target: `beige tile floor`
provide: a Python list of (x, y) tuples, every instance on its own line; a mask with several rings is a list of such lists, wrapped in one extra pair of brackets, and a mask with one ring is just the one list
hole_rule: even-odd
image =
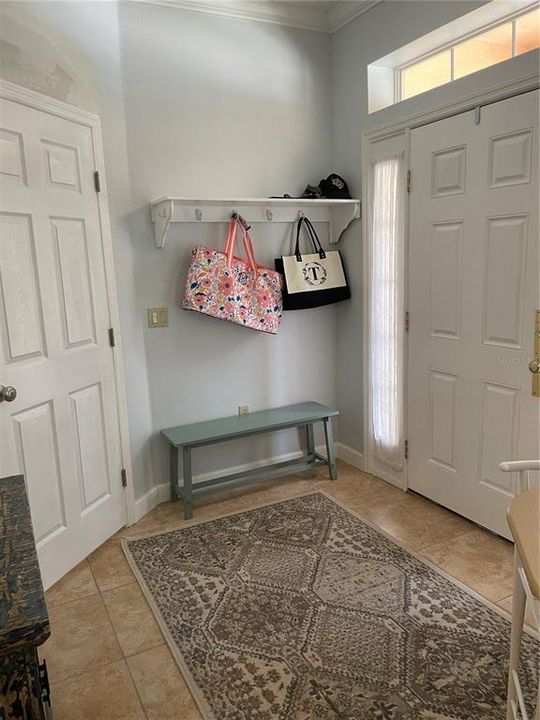
[[(134, 526), (120, 531), (47, 592), (52, 634), (40, 652), (48, 664), (55, 720), (200, 720), (200, 716), (139, 587), (125, 559), (121, 546), (121, 538), (183, 526), (180, 503), (164, 503), (148, 514)], [(324, 469), (243, 488), (212, 494), (199, 499), (195, 507), (195, 519), (206, 519), (322, 488), (357, 513), (506, 610), (511, 608), (512, 576), (512, 548), (510, 544), (480, 529), (471, 523), (412, 493), (406, 494), (378, 479), (369, 476), (340, 461), (338, 481), (330, 482)]]

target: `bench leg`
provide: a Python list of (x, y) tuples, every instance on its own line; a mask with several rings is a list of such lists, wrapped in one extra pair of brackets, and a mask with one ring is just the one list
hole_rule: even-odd
[(177, 499), (178, 495), (177, 491), (178, 485), (178, 448), (171, 445), (170, 448), (170, 499), (172, 503)]
[(514, 579), (512, 609), (511, 640), (508, 679), (507, 710), (506, 720), (514, 720), (516, 716), (513, 709), (518, 707), (518, 694), (513, 674), (518, 672), (519, 665), (520, 651), (523, 628), (526, 599), (525, 591), (519, 575), (519, 570), (521, 563), (517, 549), (514, 550)]
[(183, 446), (183, 491), (184, 513), (184, 519), (188, 520), (192, 518), (192, 478), (191, 455), (191, 448), (188, 446)]
[(313, 424), (309, 424), (306, 426), (307, 448), (307, 455), (314, 455), (315, 451), (314, 432)]
[(331, 418), (328, 417), (323, 419), (328, 464), (331, 480), (337, 480), (337, 468), (335, 454), (332, 425)]

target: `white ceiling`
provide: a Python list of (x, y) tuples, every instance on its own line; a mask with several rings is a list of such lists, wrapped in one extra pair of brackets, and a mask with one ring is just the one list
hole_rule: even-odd
[(137, 0), (137, 1), (177, 8), (197, 12), (286, 25), (306, 29), (331, 33), (378, 4), (383, 0)]

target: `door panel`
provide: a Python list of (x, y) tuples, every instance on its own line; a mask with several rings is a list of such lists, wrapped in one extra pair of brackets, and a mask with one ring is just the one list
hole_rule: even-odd
[(430, 264), (431, 280), (431, 335), (445, 338), (460, 339), (461, 333), (461, 320), (462, 310), (461, 301), (463, 234), (463, 222), (450, 222), (448, 223), (434, 223), (431, 228), (431, 260)]
[(503, 535), (508, 536), (505, 513), (513, 495), (513, 479), (498, 470), (499, 461), (539, 458), (539, 399), (531, 397), (531, 375), (526, 364), (533, 353), (534, 310), (540, 306), (538, 291), (538, 90), (482, 108), (479, 125), (472, 111), (411, 131), (412, 192), (410, 198), (409, 302), (410, 315), (408, 432), (409, 444), (409, 487)]
[(450, 470), (455, 470), (454, 459), (455, 411), (456, 376), (451, 374), (431, 369), (430, 374), (430, 420), (431, 432), (429, 461)]
[(50, 539), (53, 534), (56, 535), (66, 530), (65, 509), (58, 451), (58, 432), (53, 405), (50, 401), (23, 411), (13, 416), (13, 421), (16, 425), (19, 455), (22, 460), (24, 475), (29, 478), (39, 478), (39, 482), (32, 482), (32, 491), (29, 498), (33, 521), (35, 538), (38, 548)]
[(0, 128), (0, 178), (4, 181), (12, 182), (20, 184), (26, 184), (26, 175), (22, 137), (20, 133), (11, 131), (4, 128)]
[(59, 282), (61, 292), (60, 303), (63, 323), (64, 339), (66, 349), (84, 344), (95, 344), (95, 322), (93, 308), (94, 304), (91, 289), (86, 225), (83, 218), (51, 218), (52, 232), (55, 242)]
[(466, 146), (462, 146), (457, 148), (450, 148), (433, 153), (431, 174), (432, 180), (432, 197), (443, 197), (451, 195), (461, 194), (465, 192), (466, 168)]
[(49, 140), (42, 139), (41, 143), (44, 157), (44, 167), (46, 171), (46, 178), (45, 183), (48, 188), (56, 190), (81, 193), (81, 174), (77, 147), (66, 146)]
[(520, 388), (487, 382), (482, 382), (480, 442), (480, 483), (486, 487), (507, 493), (512, 493), (512, 487), (508, 474), (501, 473), (498, 467), (498, 456), (504, 456), (515, 459), (518, 443), (518, 425), (520, 401)]
[(510, 185), (525, 184), (530, 182), (531, 176), (532, 150), (532, 129), (508, 134), (490, 139), (489, 144), (488, 175), (490, 188), (505, 187)]
[(71, 393), (77, 434), (78, 466), (83, 499), (82, 512), (86, 514), (95, 504), (110, 495), (110, 482), (105, 438), (106, 438), (105, 422), (101, 389), (101, 384), (96, 384)]
[(2, 213), (0, 217), (0, 230), (2, 241), (0, 248), (0, 278), (2, 285), (2, 310), (6, 349), (9, 360), (16, 361), (44, 354), (43, 341), (43, 324), (40, 310), (41, 306), (37, 281), (37, 271), (35, 259), (35, 248), (30, 215), (17, 215)]
[(521, 348), (522, 319), (523, 311), (523, 292), (525, 285), (525, 266), (528, 231), (528, 215), (513, 215), (487, 218), (486, 233), (486, 248), (483, 311), (483, 343), (502, 347)]
[(100, 218), (93, 177), (95, 165), (91, 128), (3, 99), (0, 106), (0, 331), (0, 384), (15, 386), (19, 394), (13, 403), (0, 402), (0, 475), (25, 473), (43, 580), (48, 587), (125, 524), (125, 502), (121, 479), (121, 457), (116, 387), (112, 350), (107, 339), (110, 322)]

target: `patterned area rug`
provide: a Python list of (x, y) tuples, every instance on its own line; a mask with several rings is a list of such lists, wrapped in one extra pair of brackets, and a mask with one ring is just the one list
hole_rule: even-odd
[[(509, 622), (484, 603), (320, 492), (146, 538), (124, 541), (125, 550), (205, 719), (219, 720), (501, 720), (505, 719), (506, 678), (510, 631)], [(532, 705), (535, 694), (539, 645), (530, 637), (525, 635), (521, 673), (527, 703)]]

